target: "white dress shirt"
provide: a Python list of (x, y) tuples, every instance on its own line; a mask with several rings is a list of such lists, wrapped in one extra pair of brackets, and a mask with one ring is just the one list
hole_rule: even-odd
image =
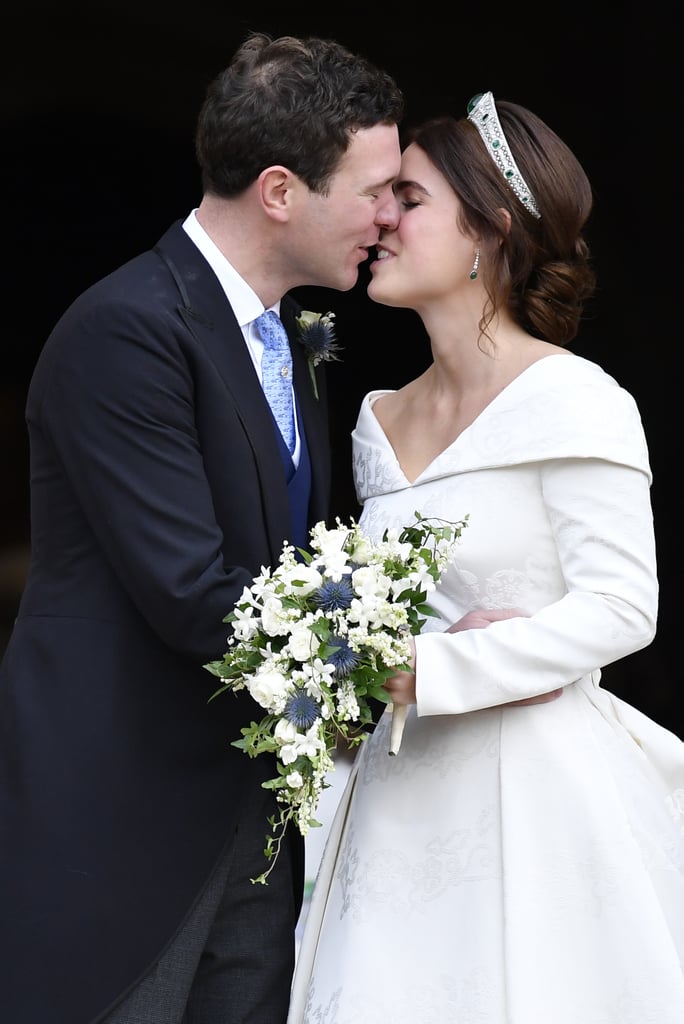
[[(196, 210), (192, 210), (182, 225), (185, 231), (207, 261), (216, 275), (239, 324), (260, 381), (262, 380), (261, 363), (264, 346), (255, 326), (255, 321), (265, 310), (262, 302), (254, 291), (229, 262), (209, 236), (197, 219)], [(295, 405), (295, 427), (296, 441), (293, 459), (296, 467), (299, 462), (301, 445)], [(280, 316), (280, 300), (268, 308)]]

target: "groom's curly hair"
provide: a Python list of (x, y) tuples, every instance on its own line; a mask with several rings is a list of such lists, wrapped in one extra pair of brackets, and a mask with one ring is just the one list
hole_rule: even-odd
[(382, 124), (399, 124), (403, 115), (404, 96), (390, 75), (334, 41), (316, 38), (301, 39), (288, 36), (275, 39), (263, 33), (252, 33), (236, 52), (229, 66), (210, 83), (199, 117), (195, 145), (204, 191), (226, 198), (239, 195), (254, 182), (265, 167), (280, 163), (296, 174), (314, 192), (325, 195), (329, 183), (349, 145), (354, 131)]

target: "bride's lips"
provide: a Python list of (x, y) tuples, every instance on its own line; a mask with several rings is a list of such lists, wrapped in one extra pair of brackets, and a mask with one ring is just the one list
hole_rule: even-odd
[(393, 258), (396, 254), (383, 245), (376, 245), (376, 257), (371, 264), (371, 269), (378, 267), (382, 263), (389, 259)]

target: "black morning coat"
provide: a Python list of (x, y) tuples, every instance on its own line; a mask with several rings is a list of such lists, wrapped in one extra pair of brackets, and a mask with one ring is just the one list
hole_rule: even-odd
[[(207, 701), (220, 683), (202, 665), (224, 654), (229, 627), (222, 620), (262, 566), (274, 566), (289, 531), (288, 496), (273, 422), (239, 326), (213, 271), (177, 222), (156, 245), (87, 290), (64, 314), (40, 354), (26, 403), (31, 452), (32, 565), (0, 675), (0, 1018), (7, 1024), (90, 1024), (153, 962), (185, 917), (230, 835), (236, 809), (274, 770), (229, 745), (260, 711), (245, 691)], [(313, 470), (308, 526), (328, 515), (330, 472), (325, 379), (319, 367), (316, 399), (304, 349), (296, 339), (296, 304), (288, 296), (280, 312), (292, 342), (294, 380)], [(303, 842), (293, 884), (301, 901)]]

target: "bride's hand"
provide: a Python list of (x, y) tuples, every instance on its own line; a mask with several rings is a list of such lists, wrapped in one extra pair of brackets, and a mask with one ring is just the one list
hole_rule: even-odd
[[(389, 694), (394, 705), (407, 705), (416, 703), (416, 679), (414, 671), (401, 671), (386, 680), (384, 687)], [(411, 649), (410, 665), (415, 669), (415, 646), (412, 636), (409, 641)]]
[[(520, 616), (526, 616), (525, 612), (519, 609), (510, 608), (497, 610), (473, 609), (446, 630), (451, 633), (469, 629), (485, 628), (493, 622), (500, 621)], [(505, 705), (510, 707), (531, 705), (550, 702), (559, 698), (563, 692), (563, 687), (538, 695), (509, 702)]]
[(563, 688), (557, 688), (557, 689), (538, 695), (532, 697), (524, 698), (509, 702), (503, 706), (511, 707), (538, 704), (554, 701), (561, 696), (563, 692)]
[(526, 617), (528, 613), (516, 608), (507, 608), (505, 609), (473, 609), (456, 622), (449, 627), (446, 632), (453, 633), (465, 630), (472, 629), (485, 628), (494, 622), (508, 619), (516, 617)]
[[(385, 688), (391, 697), (394, 708), (392, 721), (389, 753), (393, 756), (399, 752), (407, 711), (407, 705), (416, 703), (416, 679), (415, 675), (416, 657), (414, 640), (410, 638), (411, 649), (410, 666), (413, 671), (401, 672), (386, 681)], [(472, 610), (450, 626), (446, 632), (453, 633), (470, 629), (485, 628), (494, 622), (527, 615), (523, 610), (513, 608), (495, 610), (477, 609)], [(560, 688), (540, 695), (519, 699), (500, 706), (523, 706), (550, 702), (561, 696), (564, 689)]]
[[(415, 671), (402, 671), (387, 679), (384, 685), (392, 700), (392, 718), (390, 730), (390, 744), (388, 753), (393, 757), (399, 752), (408, 711), (408, 705), (416, 703), (416, 682)], [(411, 652), (409, 662), (411, 669), (415, 669), (415, 646), (412, 636), (409, 641)]]

